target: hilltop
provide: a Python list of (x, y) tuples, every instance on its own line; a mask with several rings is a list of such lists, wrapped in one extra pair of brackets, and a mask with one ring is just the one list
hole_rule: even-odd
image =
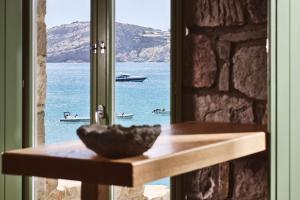
[[(116, 22), (116, 35), (115, 39), (116, 45), (116, 62), (169, 62), (170, 56), (170, 32), (151, 28), (128, 24), (120, 23)], [(48, 45), (47, 50), (47, 62), (89, 62), (90, 31), (90, 26), (89, 22), (74, 22), (70, 24), (65, 24), (51, 28), (47, 30)]]

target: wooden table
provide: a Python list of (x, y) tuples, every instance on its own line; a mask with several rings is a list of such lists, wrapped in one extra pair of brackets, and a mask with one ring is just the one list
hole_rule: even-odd
[(145, 183), (166, 177), (174, 176), (192, 171), (198, 169), (245, 156), (266, 150), (266, 140), (265, 127), (254, 125), (241, 125), (214, 123), (203, 123), (190, 122), (186, 123), (181, 123), (163, 127), (162, 134), (158, 139), (152, 148), (141, 156), (119, 159), (108, 159), (97, 155), (93, 152), (87, 149), (80, 141), (49, 145), (39, 147), (16, 150), (5, 152), (2, 156), (3, 161), (2, 172), (6, 174), (32, 176), (76, 180), (82, 181), (82, 199), (97, 199), (98, 192), (89, 188), (96, 188), (98, 184), (126, 186), (132, 187), (141, 185)]

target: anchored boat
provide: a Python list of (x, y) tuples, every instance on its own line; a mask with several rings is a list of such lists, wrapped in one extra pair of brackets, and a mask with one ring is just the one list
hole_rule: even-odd
[(154, 109), (152, 112), (152, 113), (157, 114), (164, 114), (165, 115), (170, 114), (170, 111), (169, 111), (164, 108), (160, 109), (159, 107), (158, 109)]
[(73, 115), (69, 112), (64, 112), (64, 117), (59, 120), (62, 122), (86, 122), (90, 121), (90, 118), (88, 117), (79, 117), (77, 114)]
[(118, 113), (116, 117), (122, 119), (132, 119), (134, 115), (130, 113), (120, 113), (119, 115)]
[(142, 82), (146, 79), (148, 78), (144, 76), (133, 76), (129, 74), (122, 74), (118, 76), (117, 76), (115, 80), (118, 82)]

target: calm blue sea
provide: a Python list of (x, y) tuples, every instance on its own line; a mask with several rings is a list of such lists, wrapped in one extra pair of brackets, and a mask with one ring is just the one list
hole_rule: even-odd
[[(78, 139), (76, 133), (76, 129), (85, 123), (79, 122), (60, 122), (60, 118), (63, 118), (63, 112), (69, 111), (73, 114), (77, 114), (82, 117), (89, 117), (90, 109), (90, 67), (89, 63), (47, 63), (47, 93), (45, 119), (46, 144)], [(133, 119), (116, 119), (116, 123), (128, 126), (134, 124), (168, 124), (170, 121), (170, 115), (163, 115), (153, 114), (152, 111), (157, 108), (161, 108), (170, 109), (170, 63), (116, 63), (116, 75), (123, 73), (145, 76), (148, 78), (143, 82), (116, 82), (115, 89), (115, 105), (116, 113), (130, 113), (134, 114)], [(169, 180), (165, 179), (154, 183), (169, 185)]]
[[(67, 111), (73, 114), (77, 114), (82, 117), (88, 117), (90, 110), (90, 71), (88, 63), (47, 63), (47, 93), (45, 118), (46, 122), (45, 126), (46, 132), (46, 143), (53, 143), (77, 139), (75, 132), (78, 127), (84, 123), (78, 122), (60, 122), (60, 119), (63, 118), (63, 112)], [(170, 106), (170, 67), (169, 63), (116, 63), (116, 75), (123, 73), (146, 76), (148, 78), (143, 82), (116, 82), (115, 89), (115, 105), (116, 113), (130, 113), (134, 114), (133, 119), (116, 119), (116, 123), (128, 126), (134, 124), (166, 124), (170, 122), (170, 115), (163, 115), (153, 114), (152, 111), (157, 108), (164, 108), (169, 110)]]

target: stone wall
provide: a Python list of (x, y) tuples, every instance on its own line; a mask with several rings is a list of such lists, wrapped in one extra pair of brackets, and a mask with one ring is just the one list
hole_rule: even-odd
[[(183, 107), (185, 121), (195, 120), (205, 122), (251, 123), (262, 124), (267, 124), (267, 76), (268, 78), (266, 43), (267, 35), (267, 0), (186, 0), (184, 4), (184, 22), (187, 29), (187, 34), (184, 39), (184, 46)], [(199, 170), (184, 175), (185, 199), (208, 199), (219, 200), (226, 199), (253, 200), (268, 199), (268, 177), (267, 158), (265, 154), (259, 154)]]
[[(36, 63), (35, 65), (36, 79), (35, 85), (36, 83), (36, 145), (43, 145), (45, 142), (45, 109), (47, 82), (46, 66), (47, 46), (47, 37), (45, 20), (46, 12), (46, 0), (37, 0), (36, 3), (37, 8), (36, 11), (36, 37), (37, 35), (36, 42)], [(42, 178), (36, 178), (34, 183), (35, 185), (35, 199), (52, 199), (47, 197), (56, 190), (58, 184), (57, 180)]]
[(47, 37), (45, 20), (46, 12), (46, 0), (37, 0), (36, 26), (37, 35), (37, 39), (36, 43), (37, 47), (36, 56), (36, 63), (35, 67), (36, 75), (36, 85), (37, 97), (36, 101), (37, 113), (37, 136), (36, 145), (40, 145), (45, 143), (45, 129), (44, 120), (45, 112), (46, 90), (47, 80), (46, 67), (47, 45)]

